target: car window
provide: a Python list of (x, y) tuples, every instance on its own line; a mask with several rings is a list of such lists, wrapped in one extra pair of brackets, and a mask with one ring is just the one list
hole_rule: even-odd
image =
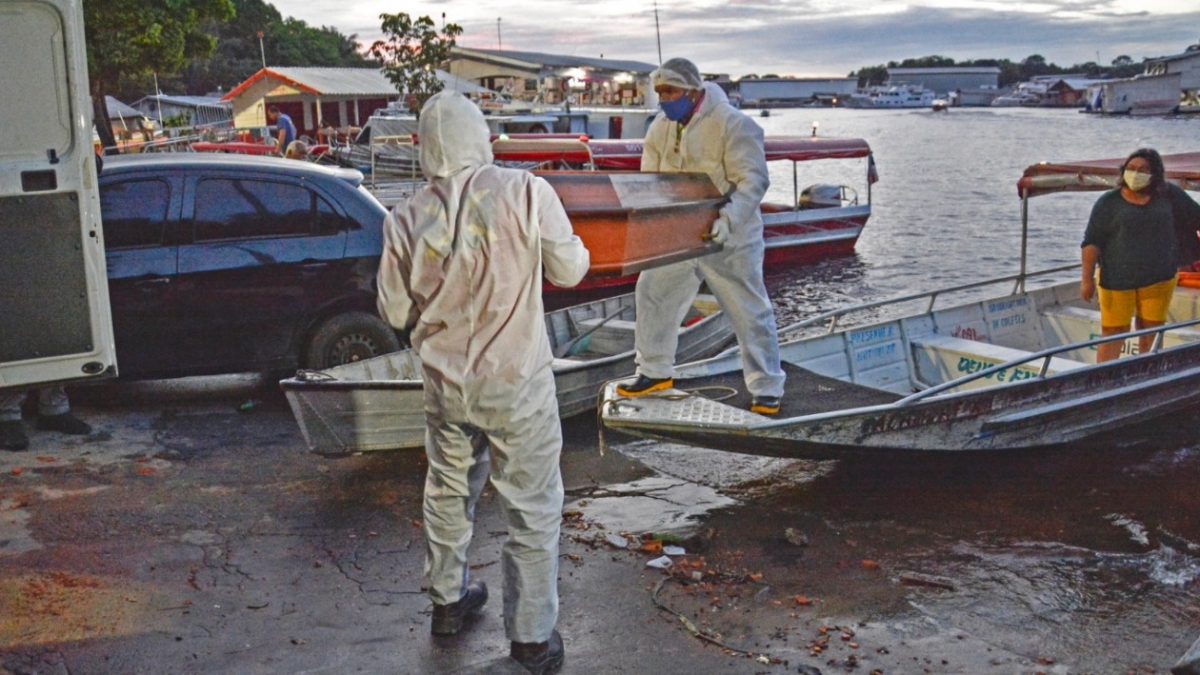
[(357, 223), (351, 219), (341, 215), (335, 211), (331, 205), (322, 198), (318, 196), (317, 201), (319, 217), (319, 232), (322, 234), (333, 234), (355, 229), (357, 228)]
[(164, 180), (150, 179), (109, 183), (101, 186), (100, 195), (105, 246), (110, 249), (142, 247), (162, 244), (170, 197), (169, 184)]
[(194, 222), (196, 242), (256, 238), (268, 238), (309, 235), (315, 233), (318, 222), (316, 215), (318, 196), (310, 190), (300, 185), (252, 179), (203, 179), (196, 189)]

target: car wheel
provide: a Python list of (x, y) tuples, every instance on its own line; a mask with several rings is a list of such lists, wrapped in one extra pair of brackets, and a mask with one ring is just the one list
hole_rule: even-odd
[(308, 344), (305, 355), (306, 368), (317, 370), (365, 359), (398, 350), (400, 343), (394, 331), (375, 315), (365, 312), (349, 312), (326, 319), (317, 329)]

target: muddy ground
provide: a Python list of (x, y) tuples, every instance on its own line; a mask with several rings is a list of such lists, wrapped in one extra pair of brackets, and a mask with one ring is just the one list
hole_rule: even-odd
[[(593, 419), (568, 421), (563, 470), (568, 489), (562, 549), (560, 629), (568, 646), (565, 673), (1130, 673), (1165, 672), (1200, 634), (1200, 459), (1192, 416), (1158, 423), (1096, 446), (1025, 455), (942, 458), (888, 457), (850, 463), (768, 460), (609, 436), (602, 456)], [(464, 636), (438, 641), (428, 636), (429, 603), (423, 592), (420, 495), (425, 465), (419, 451), (326, 458), (308, 452), (282, 395), (250, 378), (216, 378), (162, 383), (117, 384), (73, 392), (78, 414), (96, 427), (86, 439), (33, 431), (26, 453), (0, 453), (0, 673), (512, 673), (499, 610), (502, 521), (490, 493), (481, 506), (472, 559), (475, 575), (490, 584), (493, 600)], [(645, 566), (664, 544), (685, 549), (666, 571)]]

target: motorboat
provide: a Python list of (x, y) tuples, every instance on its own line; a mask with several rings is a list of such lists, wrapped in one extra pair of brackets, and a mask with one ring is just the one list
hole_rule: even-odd
[[(616, 382), (606, 385), (600, 397), (603, 427), (635, 435), (756, 455), (811, 458), (832, 458), (892, 451), (967, 451), (1041, 448), (1088, 440), (1200, 404), (1200, 288), (1177, 288), (1164, 326), (1102, 338), (1099, 310), (1080, 299), (1077, 264), (1027, 273), (1028, 200), (1051, 192), (1108, 190), (1116, 186), (1121, 159), (1030, 165), (1017, 183), (1022, 202), (1022, 249), (1018, 274), (834, 310), (781, 329), (781, 354), (789, 385), (781, 414), (775, 419), (748, 412), (748, 396), (743, 390), (739, 351), (734, 348), (712, 358), (678, 366), (675, 390), (632, 400), (616, 395)], [(1163, 156), (1169, 180), (1186, 189), (1200, 191), (1200, 153)], [(1097, 344), (1122, 341), (1124, 354), (1118, 360), (1096, 363)], [(729, 390), (722, 401), (701, 394), (715, 387)], [(1143, 354), (1137, 350), (1142, 336), (1152, 338), (1152, 347)]]
[[(317, 371), (301, 371), (280, 383), (309, 448), (315, 452), (332, 455), (363, 451), (400, 449), (423, 446), (425, 433), (422, 372), (419, 358), (409, 349)], [(553, 367), (560, 416), (564, 418), (594, 410), (596, 392), (604, 382), (634, 373), (634, 330), (637, 310), (632, 293), (549, 312), (545, 316), (546, 329), (554, 356)], [(678, 360), (692, 360), (716, 353), (732, 340), (732, 327), (712, 296), (699, 295), (679, 328)]]
[[(824, 137), (814, 135), (766, 137), (764, 145), (767, 162), (791, 162), (792, 197), (789, 203), (765, 202), (761, 205), (765, 244), (764, 267), (771, 271), (851, 253), (871, 213), (871, 189), (878, 176), (871, 149), (865, 139)], [(496, 140), (493, 144), (493, 154), (498, 162), (526, 168), (547, 176), (547, 169), (574, 168), (615, 175), (639, 170), (644, 142), (635, 139), (617, 140), (524, 138)], [(799, 164), (819, 160), (856, 160), (866, 159), (863, 198), (853, 186), (824, 183), (811, 184), (801, 188), (799, 180)], [(636, 281), (636, 276), (589, 275), (575, 291), (628, 287)], [(569, 202), (569, 191), (560, 189), (560, 196)], [(547, 293), (562, 292), (548, 286)]]
[(930, 108), (935, 98), (935, 93), (919, 85), (900, 84), (887, 86), (873, 86), (860, 93), (853, 94), (845, 100), (845, 106), (852, 108), (869, 108), (886, 109), (909, 108)]

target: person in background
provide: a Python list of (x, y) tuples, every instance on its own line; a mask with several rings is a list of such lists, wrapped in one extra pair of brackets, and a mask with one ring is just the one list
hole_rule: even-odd
[(752, 397), (751, 412), (775, 416), (780, 409), (785, 380), (780, 361), (774, 312), (766, 291), (762, 271), (764, 253), (763, 224), (758, 208), (769, 185), (762, 130), (755, 122), (732, 107), (719, 85), (703, 82), (696, 66), (686, 59), (674, 58), (666, 62), (650, 76), (662, 111), (648, 127), (640, 169), (646, 172), (700, 172), (708, 174), (718, 189), (730, 197), (712, 227), (710, 238), (724, 247), (717, 253), (642, 272), (636, 284), (637, 311), (635, 341), (639, 377), (634, 382), (617, 386), (617, 393), (631, 398), (669, 389), (674, 385), (674, 360), (680, 324), (703, 280), (730, 319), (741, 348), (745, 383)]
[[(91, 426), (72, 415), (66, 392), (61, 386), (50, 386), (36, 390), (38, 417), (35, 424), (38, 429), (52, 431), (72, 435), (86, 435), (91, 433)], [(0, 449), (15, 451), (25, 450), (28, 446), (29, 440), (24, 430), (21, 415), (21, 406), (27, 392), (0, 393)]]
[(280, 112), (277, 106), (272, 105), (268, 109), (267, 118), (269, 123), (277, 128), (276, 137), (276, 152), (282, 155), (286, 152), (292, 142), (296, 140), (297, 134), (296, 129), (293, 122), (289, 116)]
[(479, 108), (459, 93), (441, 92), (425, 102), (419, 119), (420, 163), (429, 185), (391, 210), (385, 225), (385, 241), (378, 276), (378, 310), (395, 328), (406, 330), (423, 367), (428, 468), (422, 504), (427, 545), (426, 572), (433, 609), (431, 632), (439, 636), (459, 633), (467, 616), (480, 610), (488, 598), (485, 584), (470, 579), (467, 561), (476, 504), (489, 476), (508, 521), (508, 538), (500, 555), (504, 580), (503, 613), (512, 658), (534, 674), (555, 672), (565, 660), (562, 638), (555, 629), (558, 613), (557, 572), (563, 488), (559, 465), (562, 442), (550, 348), (543, 317), (542, 277), (561, 287), (575, 286), (587, 272), (590, 258), (549, 183), (527, 172), (493, 166), (488, 127)]
[[(1200, 227), (1200, 207), (1181, 189), (1167, 182), (1162, 158), (1156, 150), (1144, 148), (1131, 153), (1121, 166), (1116, 189), (1104, 193), (1093, 207), (1081, 246), (1082, 270), (1080, 289), (1081, 299), (1089, 302), (1098, 295), (1103, 337), (1130, 331), (1130, 321), (1136, 317), (1136, 329), (1152, 328), (1165, 322), (1175, 286), (1178, 268), (1189, 266), (1200, 254), (1197, 232)], [(1111, 341), (1098, 346), (1097, 363), (1119, 358), (1123, 342)], [(1153, 346), (1154, 334), (1139, 337), (1139, 352), (1145, 352)], [(1099, 269), (1098, 294), (1096, 275), (1097, 265)]]

